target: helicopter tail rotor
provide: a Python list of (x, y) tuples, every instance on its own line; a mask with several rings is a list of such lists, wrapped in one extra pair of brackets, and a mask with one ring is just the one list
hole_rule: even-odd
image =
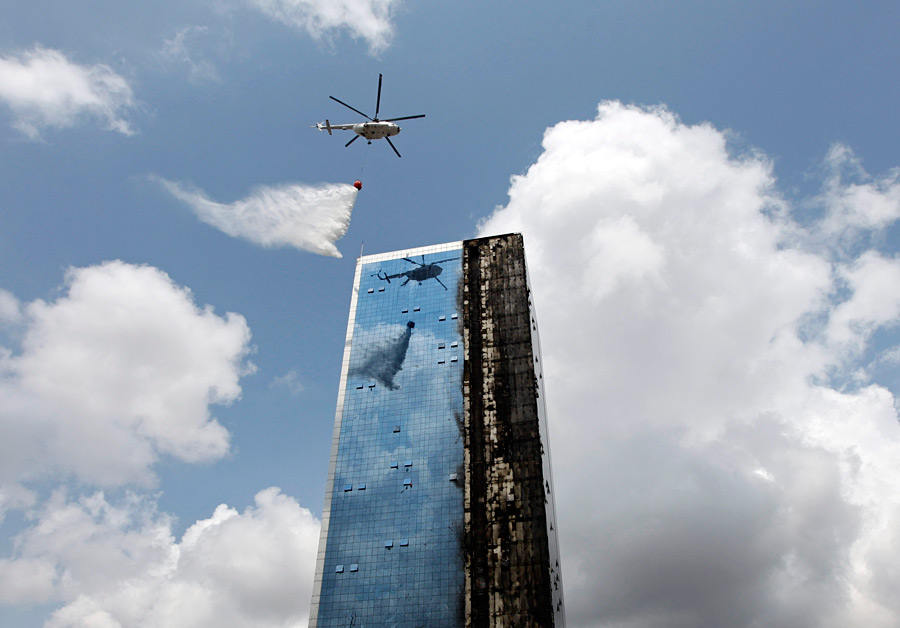
[(380, 280), (384, 280), (390, 283), (390, 276), (388, 276), (386, 272), (379, 270), (375, 274), (369, 275), (379, 278)]

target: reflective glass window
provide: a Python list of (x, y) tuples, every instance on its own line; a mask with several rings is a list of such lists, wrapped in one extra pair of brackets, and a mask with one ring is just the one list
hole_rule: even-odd
[[(315, 625), (319, 628), (364, 625), (368, 628), (399, 627), (457, 628), (465, 623), (460, 615), (464, 600), (463, 517), (463, 482), (447, 481), (463, 464), (463, 440), (458, 419), (463, 413), (462, 361), (438, 364), (435, 347), (460, 346), (462, 339), (458, 326), (439, 321), (456, 309), (462, 250), (433, 252), (398, 253), (396, 258), (372, 262), (362, 258), (357, 295), (377, 292), (378, 298), (356, 300), (346, 376), (342, 384), (342, 406), (339, 412), (338, 440), (331, 469), (334, 490), (327, 502), (327, 535), (315, 605)], [(336, 566), (349, 566), (348, 573), (337, 576)], [(356, 494), (343, 492), (345, 486), (357, 487)], [(378, 277), (392, 276), (390, 284)], [(403, 464), (402, 481), (396, 474)]]

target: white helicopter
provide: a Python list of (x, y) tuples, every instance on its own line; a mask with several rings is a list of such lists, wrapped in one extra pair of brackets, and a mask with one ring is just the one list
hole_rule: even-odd
[(316, 128), (320, 131), (325, 130), (331, 135), (333, 130), (352, 130), (356, 135), (344, 145), (347, 147), (360, 137), (365, 137), (370, 145), (372, 140), (385, 139), (397, 155), (401, 157), (399, 152), (389, 138), (395, 136), (402, 130), (395, 122), (409, 119), (424, 118), (425, 114), (401, 117), (382, 120), (378, 118), (380, 107), (380, 99), (382, 84), (382, 75), (379, 73), (379, 78), (375, 117), (370, 117), (351, 106), (332, 96), (328, 96), (333, 100), (366, 118), (368, 122), (352, 124), (331, 124), (328, 119), (323, 123), (318, 123), (312, 128)]

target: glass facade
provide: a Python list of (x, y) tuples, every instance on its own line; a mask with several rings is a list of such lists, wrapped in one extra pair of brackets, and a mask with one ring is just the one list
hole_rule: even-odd
[(363, 257), (357, 265), (340, 387), (310, 623), (310, 627), (387, 626), (400, 628), (464, 626), (463, 484), (464, 472), (462, 341), (458, 296), (462, 264), (462, 242)]

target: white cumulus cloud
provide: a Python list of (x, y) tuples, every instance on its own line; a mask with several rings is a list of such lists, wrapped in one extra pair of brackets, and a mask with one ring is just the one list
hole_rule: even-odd
[(300, 376), (294, 368), (283, 375), (274, 377), (270, 383), (269, 388), (286, 390), (292, 395), (299, 395), (305, 391), (305, 386)]
[(860, 161), (849, 147), (839, 144), (832, 147), (826, 159), (827, 178), (822, 195), (814, 200), (821, 205), (826, 215), (821, 225), (826, 234), (857, 234), (861, 231), (881, 229), (900, 218), (900, 168), (896, 168), (884, 176), (873, 178), (865, 172)]
[(6, 290), (0, 288), (0, 324), (13, 324), (18, 323), (21, 319), (21, 307), (19, 301), (13, 294)]
[(244, 0), (247, 4), (270, 18), (296, 29), (304, 31), (317, 40), (331, 35), (346, 29), (354, 38), (366, 39), (371, 53), (375, 54), (388, 47), (393, 35), (392, 15), (400, 0)]
[(203, 35), (207, 32), (207, 27), (201, 26), (185, 26), (177, 31), (173, 39), (166, 39), (160, 55), (163, 60), (169, 63), (185, 67), (188, 71), (190, 80), (197, 83), (220, 80), (218, 72), (211, 62), (202, 58), (198, 58), (197, 53), (193, 51), (190, 40)]
[(544, 353), (568, 619), (571, 627), (657, 628), (897, 626), (900, 620), (895, 566), (900, 557), (900, 466), (900, 431), (893, 392), (875, 381), (850, 386), (877, 331), (900, 321), (900, 266), (889, 253), (846, 245), (847, 232), (877, 232), (898, 219), (896, 176), (868, 177), (845, 149), (835, 149), (827, 160), (851, 160), (858, 170), (852, 183), (829, 174), (817, 198), (821, 218), (813, 225), (794, 222), (794, 208), (779, 195), (770, 160), (759, 154), (734, 155), (724, 133), (707, 124), (685, 125), (668, 110), (603, 102), (595, 120), (562, 122), (546, 131), (542, 154), (524, 175), (513, 177), (508, 200), (479, 228), (482, 234), (518, 231), (524, 234)]
[(96, 118), (104, 122), (108, 129), (131, 136), (134, 132), (125, 115), (136, 105), (132, 90), (127, 80), (104, 64), (80, 65), (68, 59), (62, 52), (36, 45), (32, 49), (7, 56), (0, 56), (0, 101), (6, 104), (15, 116), (14, 126), (30, 138), (37, 139), (44, 128), (61, 128), (73, 126), (82, 118)]
[(347, 233), (358, 191), (350, 184), (326, 184), (314, 185), (288, 184), (275, 187), (261, 186), (254, 189), (248, 197), (229, 204), (223, 204), (210, 200), (203, 191), (160, 178), (154, 178), (171, 194), (189, 206), (200, 219), (231, 236), (243, 238), (257, 244), (268, 247), (289, 246), (327, 256), (342, 257), (334, 243)]
[(16, 537), (14, 555), (0, 560), (0, 600), (10, 603), (55, 602), (62, 604), (45, 625), (49, 628), (72, 628), (88, 626), (111, 626), (123, 628), (219, 626), (223, 627), (262, 626), (299, 628), (307, 623), (320, 523), (294, 500), (274, 487), (258, 492), (253, 505), (242, 512), (223, 504), (209, 517), (191, 525), (179, 541), (173, 536), (171, 516), (157, 512), (154, 500), (132, 494), (113, 502), (101, 492), (72, 499), (60, 490), (31, 514), (32, 524)]
[(874, 251), (867, 251), (849, 264), (841, 264), (837, 268), (840, 277), (853, 295), (835, 307), (829, 320), (828, 333), (829, 340), (838, 345), (850, 344), (851, 356), (864, 349), (872, 333), (878, 329), (895, 322), (900, 318), (900, 292), (897, 288), (900, 284), (900, 260), (887, 258)]
[(236, 314), (216, 315), (211, 308), (197, 308), (189, 290), (177, 285), (159, 269), (113, 261), (97, 266), (68, 270), (64, 295), (51, 302), (37, 300), (24, 306), (21, 348), (16, 352), (0, 347), (0, 483), (18, 483), (50, 473), (74, 474), (79, 480), (105, 486), (152, 481), (151, 467), (161, 454), (191, 462), (217, 460), (229, 450), (229, 434), (210, 414), (209, 404), (228, 404), (240, 396), (239, 378), (253, 367), (243, 362), (249, 350), (250, 333), (244, 318)]

